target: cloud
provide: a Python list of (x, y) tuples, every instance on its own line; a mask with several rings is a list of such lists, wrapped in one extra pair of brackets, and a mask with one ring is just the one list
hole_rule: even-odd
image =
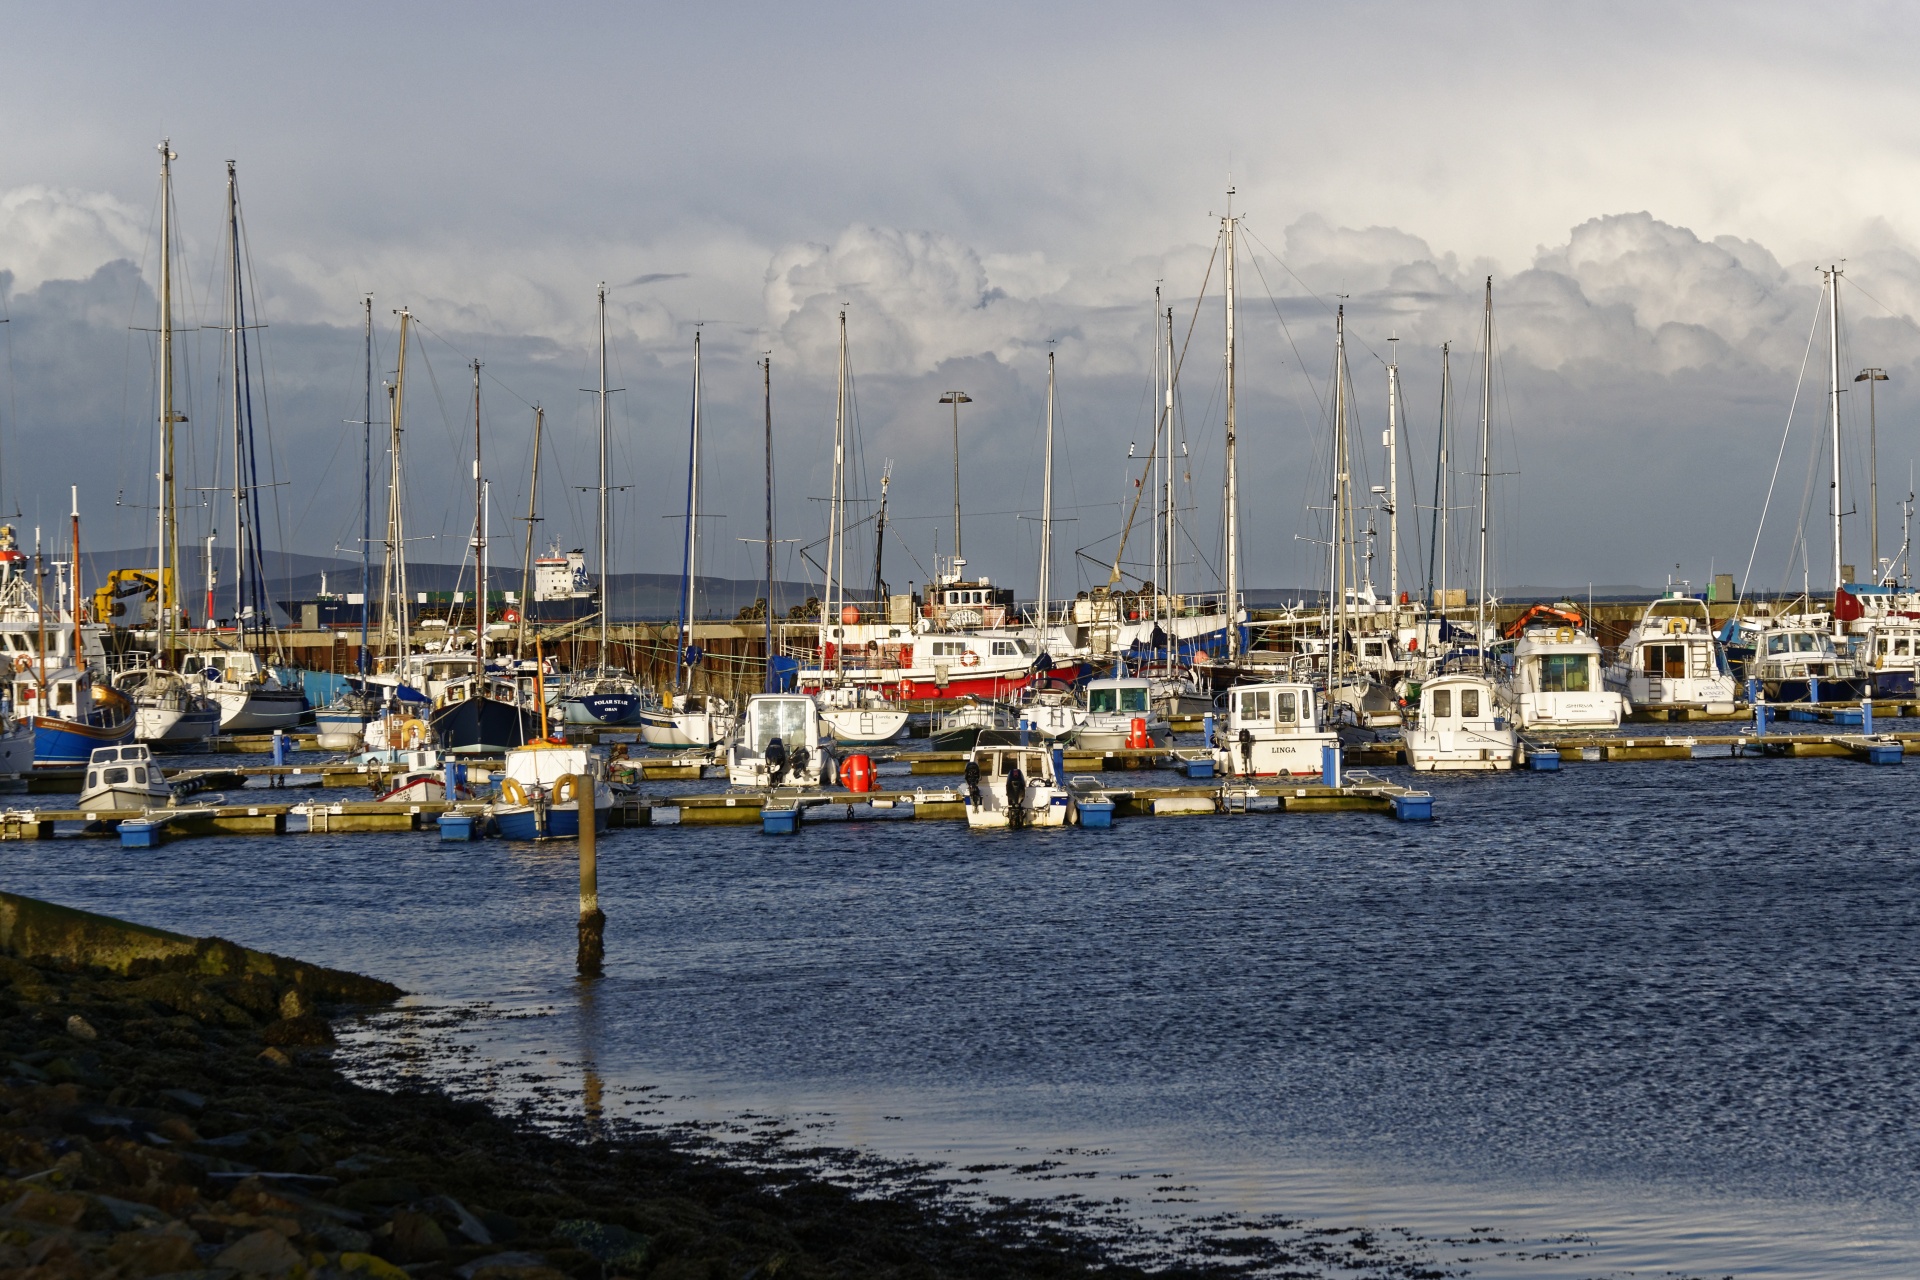
[(85, 279), (104, 263), (123, 257), (140, 262), (148, 235), (144, 215), (107, 193), (60, 190), (40, 185), (27, 185), (0, 192), (0, 268), (12, 273), (15, 288), (31, 289), (50, 279)]

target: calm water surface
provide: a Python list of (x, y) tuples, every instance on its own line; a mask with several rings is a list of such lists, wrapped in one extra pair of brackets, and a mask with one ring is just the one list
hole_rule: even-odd
[(610, 832), (601, 846), (609, 973), (585, 1002), (573, 978), (573, 848), (439, 843), (432, 835), (205, 840), (134, 853), (102, 839), (4, 845), (6, 888), (376, 974), (434, 1003), (486, 1001), (539, 1016), (479, 1021), (462, 1034), (503, 1088), (543, 1072), (570, 1090), (588, 1062), (623, 1106), (658, 1120), (725, 1120), (746, 1112), (787, 1117), (811, 1139), (972, 1168), (987, 1192), (1076, 1195), (1176, 1239), (1197, 1220), (1222, 1214), (1404, 1229), (1436, 1267), (1478, 1275), (1898, 1276), (1920, 1273), (1920, 931), (1920, 871), (1912, 854), (1913, 769), (1812, 760), (1569, 766), (1562, 774), (1434, 781), (1436, 822), (1404, 825), (1372, 814), (1136, 820), (1110, 830), (970, 834), (956, 823), (826, 824), (780, 840), (747, 827)]

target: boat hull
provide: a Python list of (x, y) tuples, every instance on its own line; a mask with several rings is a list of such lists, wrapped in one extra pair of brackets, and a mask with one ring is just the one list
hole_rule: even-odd
[(565, 723), (598, 726), (626, 726), (641, 723), (641, 699), (637, 693), (618, 693), (614, 694), (591, 694), (565, 698), (561, 703), (562, 717)]
[[(569, 802), (547, 807), (543, 831), (539, 815), (533, 805), (496, 807), (493, 814), (496, 829), (501, 837), (512, 840), (559, 839), (577, 838), (580, 833), (579, 805)], [(610, 807), (595, 808), (595, 830), (600, 831), (607, 829)]]
[(33, 766), (39, 768), (85, 766), (94, 749), (123, 745), (134, 740), (134, 716), (128, 715), (121, 719), (99, 724), (71, 721), (48, 717), (30, 717), (28, 721), (33, 731)]
[(684, 713), (661, 710), (640, 712), (640, 727), (642, 742), (648, 747), (711, 747), (724, 742), (731, 733), (734, 720), (733, 715), (709, 712)]
[(1911, 697), (1916, 691), (1915, 676), (1913, 670), (1881, 670), (1874, 673), (1872, 688), (1874, 697)]
[(537, 715), (519, 706), (483, 696), (476, 696), (436, 709), (429, 720), (431, 731), (441, 751), (455, 754), (499, 755), (539, 737), (540, 727)]
[(201, 745), (217, 730), (220, 718), (219, 710), (210, 708), (190, 709), (138, 706), (135, 713), (134, 737), (139, 741), (157, 747), (179, 747)]
[[(1763, 682), (1763, 691), (1770, 702), (1804, 703), (1814, 702), (1814, 682), (1802, 677)], [(1855, 678), (1821, 678), (1817, 680), (1818, 702), (1848, 702), (1860, 700), (1867, 685), (1866, 681)]]
[(223, 733), (269, 733), (276, 729), (287, 730), (297, 726), (307, 710), (306, 698), (299, 690), (259, 688), (230, 689), (217, 687), (209, 692), (220, 706), (219, 730)]
[(1035, 793), (1021, 809), (1017, 824), (1014, 813), (1003, 804), (993, 802), (983, 795), (983, 802), (976, 804), (970, 797), (963, 800), (969, 829), (1005, 829), (1015, 827), (1054, 828), (1077, 824), (1077, 808), (1072, 797), (1064, 792), (1052, 792), (1047, 794)]
[(821, 713), (822, 724), (839, 744), (845, 746), (877, 746), (895, 741), (906, 728), (909, 714), (903, 710), (841, 709), (823, 709)]

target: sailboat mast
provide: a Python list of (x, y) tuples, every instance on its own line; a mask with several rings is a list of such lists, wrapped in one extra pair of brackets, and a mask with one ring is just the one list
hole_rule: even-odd
[(174, 410), (173, 330), (171, 312), (171, 161), (176, 158), (167, 139), (158, 146), (161, 158), (160, 353), (161, 460), (157, 587), (162, 633), (161, 650), (163, 665), (174, 646), (177, 607), (174, 596), (178, 581), (178, 540), (174, 456), (174, 427), (185, 418)]
[(1045, 652), (1047, 627), (1049, 623), (1052, 552), (1054, 427), (1055, 405), (1055, 352), (1048, 353), (1048, 390), (1043, 475), (1043, 508), (1041, 526), (1041, 548), (1038, 581), (1037, 618), (1039, 633), (1037, 639), (1040, 652)]
[(397, 647), (396, 658), (403, 661), (410, 650), (410, 633), (402, 497), (402, 442), (405, 374), (411, 317), (407, 308), (398, 311), (400, 321), (396, 381), (389, 388), (390, 459), (388, 503), (387, 580), (393, 592), (387, 606), (392, 614), (388, 621)]
[[(678, 659), (677, 663), (678, 685), (683, 691), (688, 687), (691, 639), (694, 616), (694, 584), (697, 571), (697, 535), (701, 409), (701, 333), (696, 327), (693, 369), (693, 387), (685, 539), (683, 551), (683, 584)], [(606, 602), (602, 600), (603, 615)]]
[[(1843, 499), (1840, 445), (1840, 388), (1838, 367), (1838, 280), (1841, 273), (1836, 265), (1826, 271), (1829, 298), (1830, 360), (1830, 439), (1829, 444), (1832, 461), (1831, 495), (1833, 561), (1833, 579), (1836, 593), (1843, 584), (1843, 542), (1842, 523)], [(1844, 634), (1844, 625), (1835, 613), (1834, 628), (1836, 637)]]
[(1397, 491), (1397, 443), (1399, 390), (1397, 360), (1397, 337), (1389, 336), (1391, 356), (1388, 363), (1388, 401), (1389, 419), (1385, 440), (1388, 473), (1387, 496), (1389, 524), (1389, 601), (1397, 607), (1399, 600), (1399, 529)]
[(1174, 435), (1174, 382), (1175, 374), (1173, 309), (1169, 306), (1165, 311), (1165, 333), (1163, 389), (1163, 408), (1165, 455), (1165, 576), (1163, 588), (1167, 597), (1169, 616), (1172, 612), (1177, 548), (1176, 472), (1173, 453)]
[(1344, 304), (1336, 310), (1336, 353), (1334, 403), (1333, 493), (1332, 497), (1333, 531), (1331, 550), (1333, 557), (1334, 625), (1330, 641), (1330, 689), (1345, 665), (1346, 620), (1348, 595), (1348, 558), (1351, 538), (1347, 414), (1347, 373), (1344, 337)]
[(1235, 303), (1236, 299), (1235, 240), (1238, 220), (1230, 213), (1234, 189), (1229, 187), (1227, 213), (1223, 220), (1225, 246), (1225, 468), (1224, 551), (1227, 629), (1226, 657), (1230, 663), (1238, 657), (1239, 629), (1239, 565), (1238, 561), (1239, 525), (1237, 483)]
[(363, 676), (369, 673), (371, 666), (369, 643), (370, 598), (371, 522), (371, 422), (373, 379), (373, 298), (369, 293), (365, 298), (365, 405), (363, 413), (363, 522), (361, 595), (362, 619), (358, 669)]
[(600, 584), (599, 664), (603, 671), (606, 667), (609, 639), (609, 507), (608, 500), (609, 410), (607, 378), (606, 287), (602, 281), (598, 290), (599, 371), (598, 399), (599, 417), (599, 468), (597, 529)]
[(475, 520), (473, 545), (475, 553), (476, 585), (473, 621), (476, 637), (476, 654), (484, 658), (484, 637), (486, 621), (486, 557), (485, 484), (482, 473), (481, 384), (481, 362), (476, 359), (472, 361), (475, 453), (473, 464), (473, 476), (475, 487)]
[(248, 628), (246, 610), (248, 532), (250, 524), (245, 481), (245, 410), (242, 385), (243, 367), (241, 301), (241, 261), (238, 224), (236, 164), (230, 159), (227, 164), (227, 213), (230, 248), (229, 288), (233, 466), (232, 500), (235, 535), (234, 613), (238, 638), (244, 646)]
[[(840, 582), (836, 572), (837, 558), (844, 540), (842, 505), (845, 463), (845, 447), (847, 339), (846, 311), (843, 307), (839, 314), (839, 340), (835, 426), (829, 502), (829, 530), (825, 571), (827, 578), (822, 609), (822, 641), (831, 635), (839, 619), (835, 593)], [(835, 645), (835, 668), (839, 667), (842, 645)]]
[(1479, 468), (1479, 537), (1475, 644), (1480, 670), (1486, 670), (1486, 621), (1489, 512), (1491, 377), (1493, 326), (1491, 275), (1486, 279), (1483, 338), (1483, 373)]
[(768, 663), (765, 690), (772, 693), (774, 685), (772, 661), (774, 657), (773, 633), (775, 548), (773, 527), (773, 461), (771, 395), (771, 352), (762, 359), (763, 383), (765, 473), (765, 617), (764, 654)]
[[(1155, 444), (1149, 451), (1149, 465), (1146, 479), (1153, 483), (1157, 503), (1164, 488), (1164, 482), (1169, 469), (1167, 459), (1160, 454), (1159, 444), (1164, 424), (1160, 414), (1162, 366), (1159, 318), (1162, 290), (1156, 284), (1153, 314), (1153, 331), (1154, 339), (1152, 360), (1154, 429)], [(1154, 613), (1156, 619), (1163, 617), (1162, 603), (1166, 598), (1164, 523), (1157, 515), (1152, 524), (1153, 560), (1152, 579), (1156, 586)]]
[(543, 431), (544, 411), (537, 403), (534, 407), (535, 428), (531, 476), (530, 480), (526, 538), (518, 613), (518, 625), (516, 639), (516, 657), (523, 654), (532, 602), (530, 588), (537, 511), (538, 473)]
[(1452, 388), (1450, 366), (1450, 341), (1442, 346), (1441, 402), (1437, 438), (1434, 527), (1429, 546), (1430, 559), (1428, 581), (1431, 588), (1435, 581), (1433, 558), (1438, 558), (1438, 593), (1436, 602), (1444, 622), (1449, 579), (1451, 483), (1449, 474), (1452, 422)]

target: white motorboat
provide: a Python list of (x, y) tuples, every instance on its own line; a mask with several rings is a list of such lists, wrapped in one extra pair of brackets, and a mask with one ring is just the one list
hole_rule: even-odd
[(1677, 594), (1650, 602), (1642, 617), (1615, 652), (1614, 660), (1603, 672), (1606, 688), (1626, 698), (1631, 711), (1648, 712), (1694, 710), (1726, 715), (1735, 709), (1738, 687), (1716, 638), (1706, 602)]
[(1757, 620), (1742, 620), (1738, 629), (1751, 635), (1752, 653), (1745, 663), (1745, 677), (1757, 681), (1765, 698), (1775, 702), (1853, 701), (1859, 699), (1870, 683), (1852, 658), (1836, 650), (1829, 620), (1822, 613)]
[(1151, 681), (1137, 677), (1112, 677), (1089, 681), (1086, 690), (1086, 718), (1075, 732), (1074, 744), (1084, 750), (1103, 751), (1124, 749), (1137, 739), (1136, 734), (1142, 732), (1153, 746), (1166, 746), (1173, 738), (1167, 721), (1151, 708)]
[(971, 753), (965, 771), (966, 791), (962, 801), (970, 829), (1067, 826), (1077, 821), (1077, 806), (1054, 749), (1041, 745), (1021, 744), (1015, 736), (1001, 730), (986, 730)]
[(835, 760), (826, 745), (819, 708), (812, 697), (804, 694), (761, 694), (750, 698), (735, 737), (727, 750), (728, 779), (733, 786), (759, 788), (828, 786), (838, 780)]
[(1600, 646), (1591, 633), (1563, 621), (1558, 625), (1525, 625), (1512, 648), (1512, 668), (1506, 681), (1497, 687), (1499, 699), (1520, 730), (1617, 728), (1625, 711), (1623, 696), (1603, 688), (1600, 672)]
[[(400, 753), (392, 763), (397, 766), (389, 779), (389, 788), (376, 799), (384, 803), (410, 803), (456, 801), (474, 798), (475, 792), (465, 781), (467, 766), (462, 763), (446, 761), (437, 750), (426, 749)], [(449, 795), (446, 783), (449, 767), (453, 771), (455, 782), (453, 793)]]
[(888, 700), (873, 688), (856, 685), (837, 685), (823, 689), (815, 695), (824, 726), (839, 746), (877, 746), (893, 741), (905, 730), (910, 715), (906, 709)]
[(1063, 738), (1075, 732), (1084, 723), (1087, 713), (1073, 693), (1064, 688), (1046, 687), (1032, 694), (1030, 700), (1021, 708), (1018, 719), (1019, 726), (1045, 739)]
[(1338, 745), (1337, 733), (1321, 724), (1317, 694), (1307, 683), (1272, 682), (1238, 686), (1228, 691), (1225, 725), (1216, 729), (1215, 764), (1221, 774), (1234, 777), (1318, 776), (1323, 772), (1324, 748)]
[(174, 792), (165, 780), (161, 770), (151, 759), (150, 749), (144, 744), (99, 748), (92, 752), (88, 762), (86, 779), (76, 807), (83, 811), (114, 810), (138, 811), (169, 805), (174, 799)]
[(1499, 712), (1494, 683), (1478, 672), (1452, 672), (1432, 677), (1420, 688), (1420, 701), (1401, 728), (1401, 739), (1408, 763), (1417, 771), (1510, 771), (1515, 761), (1516, 736), (1513, 728)]

